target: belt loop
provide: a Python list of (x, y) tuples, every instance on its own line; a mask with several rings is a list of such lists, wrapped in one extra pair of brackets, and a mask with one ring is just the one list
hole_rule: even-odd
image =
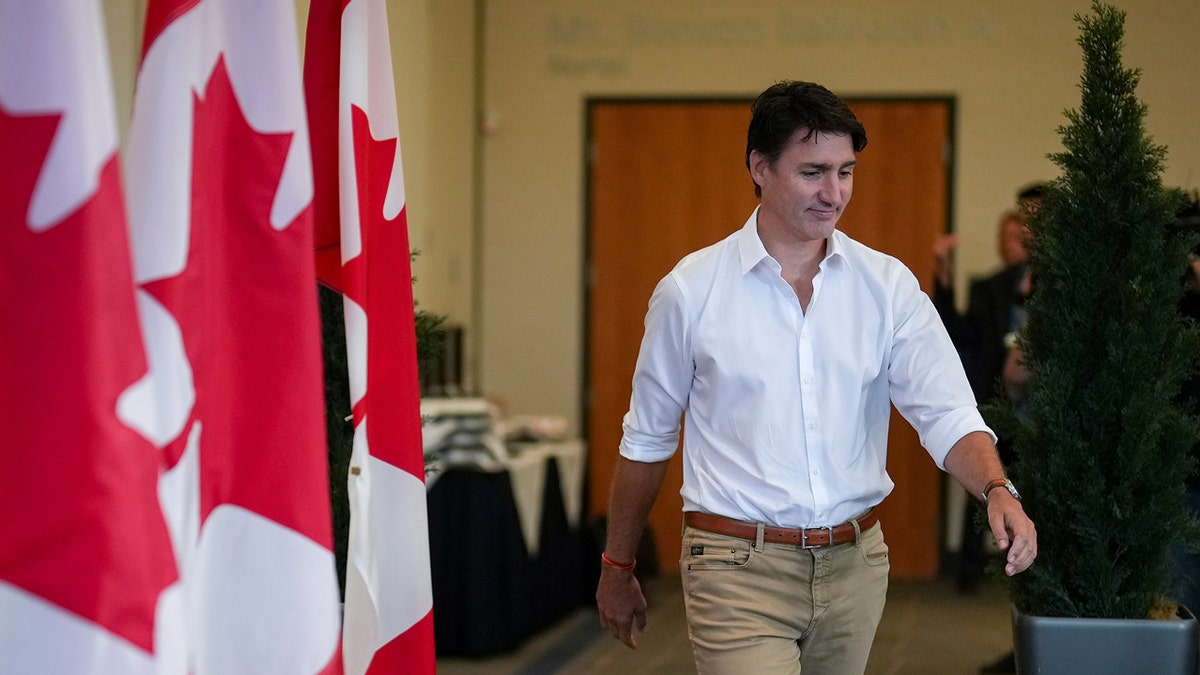
[(758, 522), (756, 528), (756, 537), (754, 547), (755, 552), (762, 552), (764, 545), (764, 538), (765, 526), (763, 522)]
[(860, 537), (861, 535), (861, 531), (858, 519), (852, 519), (850, 522), (854, 530), (855, 535), (854, 538), (856, 547), (861, 547)]

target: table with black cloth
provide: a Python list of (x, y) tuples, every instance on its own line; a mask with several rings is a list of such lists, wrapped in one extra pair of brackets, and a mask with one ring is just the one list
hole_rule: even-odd
[(435, 640), (438, 655), (482, 655), (508, 650), (580, 605), (593, 601), (599, 571), (596, 539), (584, 518), (583, 445), (575, 441), (563, 443), (536, 443), (522, 448), (504, 468), (448, 467), (437, 476), (428, 490), (428, 504)]

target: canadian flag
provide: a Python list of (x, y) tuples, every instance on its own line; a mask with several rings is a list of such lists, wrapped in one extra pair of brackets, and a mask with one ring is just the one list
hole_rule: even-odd
[(319, 272), (327, 284), (344, 293), (350, 387), (355, 433), (348, 488), (351, 511), (343, 640), (345, 673), (431, 673), (436, 672), (427, 516), (409, 241), (385, 0), (312, 0), (307, 28), (305, 78), (314, 151)]
[(96, 0), (0, 0), (0, 434), (0, 672), (26, 675), (183, 673), (178, 638), (178, 576), (158, 498), (159, 455), (152, 444), (126, 424), (130, 415), (154, 414), (129, 399), (129, 388), (148, 371), (138, 325), (117, 154), (118, 136), (100, 5)]
[(157, 403), (157, 414), (134, 420), (142, 434), (161, 450), (169, 468), (158, 485), (182, 579), (188, 671), (198, 675), (339, 673), (340, 625), (328, 493), (320, 337), (312, 256), (312, 177), (293, 0), (149, 0), (126, 165), (134, 276), (150, 370), (130, 398)]

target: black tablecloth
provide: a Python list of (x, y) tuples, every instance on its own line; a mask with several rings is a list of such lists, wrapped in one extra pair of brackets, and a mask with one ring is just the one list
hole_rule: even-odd
[(533, 557), (526, 552), (508, 471), (490, 472), (451, 468), (438, 477), (428, 493), (433, 603), (436, 648), (439, 655), (482, 655), (514, 648), (526, 637), (558, 619), (580, 604), (593, 602), (599, 572), (597, 543), (583, 517), (576, 519), (579, 525), (572, 529), (564, 509), (558, 461), (548, 457), (544, 487), (540, 542)]

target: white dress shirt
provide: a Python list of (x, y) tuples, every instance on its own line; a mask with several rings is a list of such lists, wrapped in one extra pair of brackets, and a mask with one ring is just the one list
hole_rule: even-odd
[(954, 443), (971, 431), (984, 431), (996, 439), (981, 417), (958, 356), (933, 305), (912, 274), (900, 261), (860, 244), (838, 230), (829, 238), (806, 313), (757, 234), (757, 208), (743, 228), (720, 242), (689, 255), (658, 283), (650, 301), (620, 451), (629, 460), (651, 462), (670, 458), (678, 446), (680, 419), (684, 413), (683, 508), (784, 527), (816, 527), (839, 524), (880, 503), (895, 486), (886, 472), (886, 450), (891, 402), (917, 430), (922, 444), (940, 468)]

